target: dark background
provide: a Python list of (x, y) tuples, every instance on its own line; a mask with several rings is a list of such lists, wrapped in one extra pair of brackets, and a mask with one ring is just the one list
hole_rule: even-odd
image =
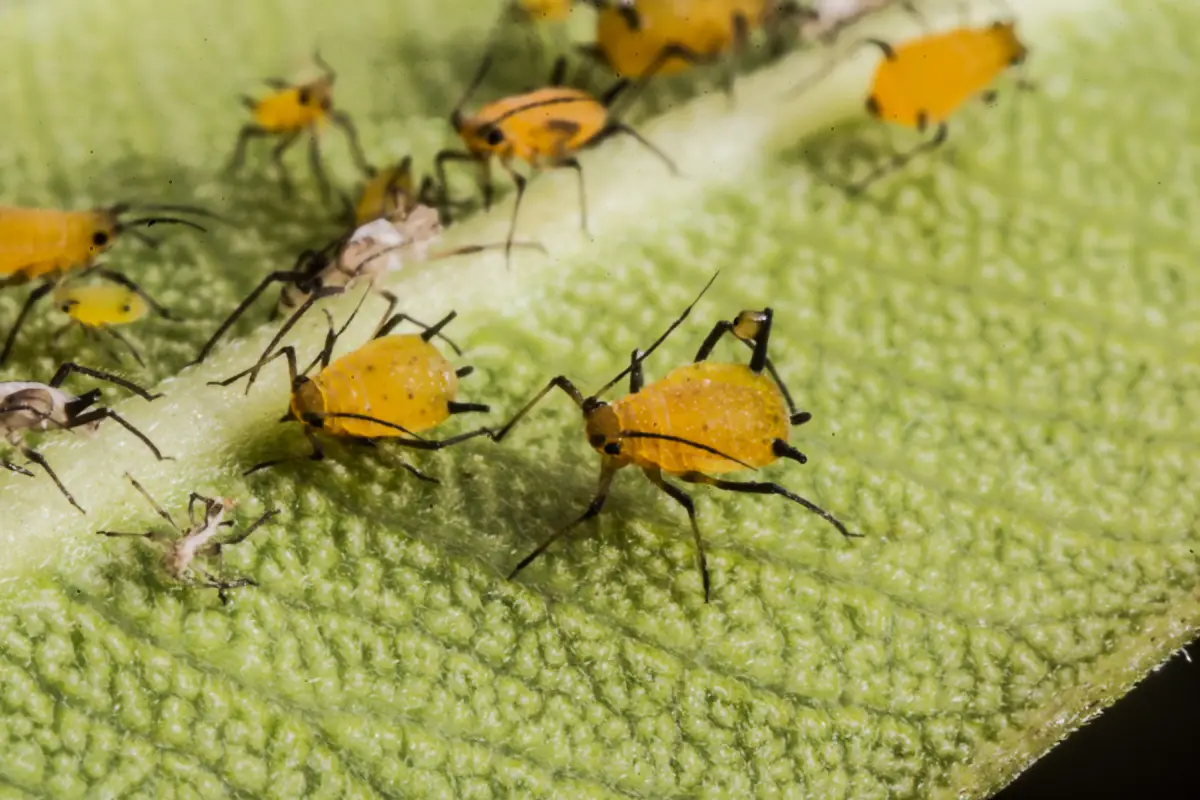
[(1200, 678), (1200, 639), (1187, 648), (1195, 662), (1190, 664), (1182, 652), (1176, 653), (1162, 668), (1148, 676), (1131, 693), (1066, 739), (998, 795), (995, 800), (1039, 800), (1043, 798), (1146, 798), (1150, 800), (1181, 798), (1200, 798)]

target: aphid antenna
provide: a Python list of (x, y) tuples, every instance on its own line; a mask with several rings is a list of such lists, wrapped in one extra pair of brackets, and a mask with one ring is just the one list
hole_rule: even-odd
[(457, 129), (462, 128), (462, 110), (483, 81), (491, 66), (492, 56), (489, 51), (484, 57), (475, 75), (451, 113), (450, 118), (452, 125)]
[(628, 366), (602, 387), (585, 400), (585, 405), (594, 406), (600, 397), (628, 375), (633, 370), (635, 365), (644, 361), (685, 321), (694, 307), (714, 283), (720, 273), (719, 268), (712, 276), (695, 298), (659, 337), (645, 351), (639, 351), (637, 358)]
[(314, 64), (322, 71), (326, 80), (331, 84), (335, 82), (337, 74), (330, 64), (322, 57), (318, 48), (314, 50), (312, 59)]

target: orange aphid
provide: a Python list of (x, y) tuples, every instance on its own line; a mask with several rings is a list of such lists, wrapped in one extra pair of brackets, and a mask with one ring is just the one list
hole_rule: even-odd
[[(694, 363), (678, 367), (659, 380), (643, 386), (642, 362), (682, 323), (696, 301), (644, 352), (634, 351), (630, 366), (590, 397), (586, 397), (564, 376), (555, 377), (492, 437), (499, 442), (553, 387), (566, 392), (583, 412), (588, 442), (602, 457), (598, 492), (584, 514), (546, 539), (511, 571), (512, 578), (572, 528), (600, 513), (616, 472), (631, 465), (640, 468), (645, 476), (686, 510), (692, 526), (706, 603), (710, 595), (710, 581), (704, 547), (691, 498), (663, 476), (734, 492), (781, 495), (819, 515), (845, 536), (856, 536), (828, 511), (774, 483), (725, 480), (714, 476), (739, 470), (764, 467), (783, 457), (805, 464), (807, 457), (788, 443), (791, 426), (806, 423), (812, 415), (796, 411), (767, 354), (772, 318), (772, 309), (742, 312), (734, 321), (719, 321), (702, 345)], [(749, 365), (705, 362), (715, 345), (728, 332), (754, 349)], [(610, 403), (598, 398), (628, 374), (630, 393)]]

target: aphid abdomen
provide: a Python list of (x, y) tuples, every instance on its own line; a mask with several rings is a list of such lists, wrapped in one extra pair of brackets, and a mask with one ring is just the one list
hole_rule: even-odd
[[(614, 404), (624, 430), (668, 435), (705, 445), (756, 468), (775, 461), (774, 442), (777, 438), (787, 442), (790, 428), (786, 404), (776, 385), (768, 376), (754, 373), (744, 365), (703, 362), (679, 367), (660, 380), (646, 386), (639, 392), (622, 398)], [(641, 467), (657, 467), (670, 474), (680, 474), (692, 471), (717, 474), (746, 469), (744, 465), (699, 448), (679, 442), (627, 437), (622, 442), (623, 453)]]
[[(453, 366), (434, 346), (417, 335), (399, 335), (376, 339), (336, 361), (313, 380), (321, 388), (326, 414), (349, 413), (368, 415), (401, 426), (414, 434), (435, 427), (450, 415), (449, 402), (456, 397), (458, 380)], [(324, 429), (336, 435), (368, 438), (405, 436), (402, 432), (369, 421), (334, 417), (326, 420)]]
[(322, 118), (322, 109), (300, 103), (301, 87), (292, 87), (263, 98), (253, 110), (253, 117), (257, 125), (270, 133), (282, 133), (300, 130), (309, 126)]
[(32, 280), (86, 263), (93, 256), (92, 234), (97, 228), (94, 212), (68, 212), (46, 209), (0, 208), (0, 278), (11, 276)]

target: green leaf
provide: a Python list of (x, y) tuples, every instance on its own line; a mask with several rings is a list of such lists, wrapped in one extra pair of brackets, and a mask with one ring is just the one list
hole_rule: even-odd
[[(621, 475), (605, 514), (510, 583), (502, 577), (526, 551), (589, 502), (597, 464), (570, 406), (548, 401), (502, 446), (476, 442), (420, 461), (443, 485), (419, 485), (381, 454), (334, 445), (325, 464), (298, 463), (243, 481), (236, 474), (259, 459), (304, 448), (295, 426), (275, 425), (287, 398), (282, 364), (268, 369), (251, 395), (204, 386), (251, 363), (273, 329), (250, 330), (198, 370), (180, 371), (218, 321), (262, 276), (338, 230), (294, 158), (302, 199), (282, 201), (263, 157), (232, 183), (216, 176), (243, 119), (235, 96), (303, 64), (314, 43), (339, 70), (338, 95), (377, 162), (412, 152), (422, 164), (451, 139), (444, 117), (475, 69), (492, 17), (465, 0), (343, 3), (59, 0), (6, 6), (0, 31), (0, 90), (7, 140), (0, 177), (6, 201), (81, 206), (123, 199), (200, 202), (234, 215), (240, 225), (199, 237), (176, 231), (158, 252), (123, 243), (110, 259), (189, 321), (148, 321), (135, 329), (165, 399), (116, 406), (178, 460), (158, 463), (115, 425), (91, 439), (52, 434), (42, 450), (90, 513), (78, 516), (44, 478), (0, 477), (0, 797), (827, 797), (986, 796), (1134, 683), (1198, 630), (1195, 403), (1198, 399), (1195, 158), (1196, 55), (1183, 36), (1200, 22), (1191, 3), (1121, 5), (1048, 0), (1018, 3), (1038, 91), (963, 111), (947, 148), (855, 199), (826, 183), (912, 137), (859, 119), (868, 60), (857, 61), (810, 94), (785, 104), (778, 97), (817, 64), (801, 54), (740, 80), (733, 105), (718, 92), (682, 103), (680, 81), (652, 97), (664, 113), (638, 125), (682, 164), (682, 179), (629, 143), (611, 143), (586, 158), (593, 239), (579, 235), (573, 175), (548, 175), (533, 183), (520, 234), (546, 242), (551, 256), (521, 254), (512, 273), (496, 257), (413, 266), (393, 283), (406, 309), (429, 316), (458, 309), (454, 333), (479, 371), (464, 383), (464, 400), (491, 403), (499, 420), (558, 371), (596, 388), (676, 315), (717, 267), (723, 273), (690, 321), (650, 362), (651, 378), (689, 357), (713, 320), (768, 303), (777, 310), (773, 358), (814, 421), (797, 432), (809, 466), (774, 466), (763, 473), (839, 514), (867, 537), (848, 543), (817, 518), (775, 499), (695, 491), (714, 578), (714, 603), (703, 605), (692, 543), (680, 510), (643, 481)], [(258, 579), (224, 608), (210, 593), (172, 587), (147, 546), (91, 536), (95, 528), (137, 529), (155, 518), (120, 475), (128, 469), (174, 512), (192, 490), (238, 497), (243, 519), (279, 505), (281, 521), (225, 553), (226, 569)], [(44, 379), (63, 355), (106, 366), (102, 351), (71, 338), (61, 355), (45, 344), (58, 320), (47, 310), (27, 332), (10, 374)], [(498, 241), (509, 208), (456, 227), (453, 242)], [(507, 60), (483, 92), (520, 89), (532, 68)], [(354, 177), (344, 144), (331, 135), (325, 147), (343, 185)], [(312, 353), (325, 325), (317, 315), (293, 339)], [(370, 304), (344, 346), (361, 341), (382, 304)], [(13, 319), (23, 292), (0, 294), (0, 318)], [(912, 26), (895, 16), (873, 23), (887, 36)], [(340, 318), (355, 298), (329, 305)]]

